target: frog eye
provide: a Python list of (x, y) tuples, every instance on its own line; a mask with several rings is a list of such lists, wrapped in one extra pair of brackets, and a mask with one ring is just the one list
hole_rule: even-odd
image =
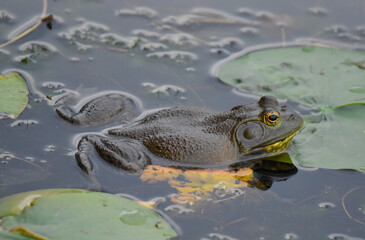
[(265, 123), (266, 124), (270, 126), (275, 126), (280, 120), (280, 114), (277, 112), (270, 112), (266, 113), (264, 121)]

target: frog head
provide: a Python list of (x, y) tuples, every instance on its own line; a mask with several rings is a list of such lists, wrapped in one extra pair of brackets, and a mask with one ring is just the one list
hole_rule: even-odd
[(277, 99), (271, 96), (264, 96), (256, 103), (236, 107), (231, 111), (246, 112), (245, 119), (237, 125), (234, 131), (234, 136), (240, 152), (243, 155), (255, 154), (267, 152), (271, 153), (274, 152), (278, 152), (288, 147), (290, 141), (297, 133), (303, 124), (303, 120), (300, 114), (290, 109), (286, 106), (279, 106)]

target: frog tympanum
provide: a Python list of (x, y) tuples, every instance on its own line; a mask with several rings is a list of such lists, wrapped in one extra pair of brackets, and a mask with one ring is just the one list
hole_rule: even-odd
[(263, 96), (258, 102), (234, 107), (229, 111), (220, 113), (205, 108), (193, 107), (175, 107), (159, 110), (138, 120), (133, 120), (138, 114), (135, 104), (131, 98), (118, 94), (108, 94), (93, 99), (83, 106), (79, 112), (75, 113), (68, 106), (70, 102), (68, 95), (59, 99), (55, 106), (58, 115), (72, 123), (84, 126), (101, 124), (116, 118), (125, 120), (122, 125), (108, 129), (101, 133), (89, 134), (82, 137), (77, 148), (76, 158), (80, 167), (89, 175), (93, 175), (93, 165), (89, 154), (95, 149), (101, 157), (110, 163), (131, 173), (137, 173), (141, 171), (155, 159), (171, 162), (171, 165), (193, 165), (207, 166), (217, 164), (231, 163), (244, 156), (262, 153), (271, 153), (280, 151), (288, 146), (289, 142), (299, 130), (303, 121), (300, 115), (285, 106), (279, 106), (278, 102), (273, 96)]

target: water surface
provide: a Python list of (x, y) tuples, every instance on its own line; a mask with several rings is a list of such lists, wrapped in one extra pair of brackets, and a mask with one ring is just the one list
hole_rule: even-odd
[[(218, 1), (214, 0), (188, 1), (108, 1), (66, 0), (62, 1), (48, 1), (48, 12), (55, 17), (51, 31), (43, 24), (30, 34), (0, 51), (0, 72), (19, 71), (32, 87), (29, 105), (19, 118), (24, 123), (14, 126), (14, 120), (6, 119), (0, 121), (0, 197), (16, 193), (38, 189), (63, 187), (84, 188), (88, 186), (88, 179), (78, 167), (73, 155), (79, 134), (101, 130), (106, 127), (82, 128), (70, 125), (58, 117), (45, 96), (55, 96), (63, 92), (64, 88), (78, 91), (85, 96), (111, 90), (131, 93), (139, 99), (142, 111), (171, 106), (202, 106), (221, 111), (227, 110), (237, 105), (257, 101), (258, 96), (243, 94), (220, 82), (210, 71), (214, 64), (232, 54), (249, 47), (268, 44), (286, 44), (303, 38), (361, 47), (365, 46), (365, 2), (361, 0), (293, 1), (287, 0), (269, 1)], [(297, 172), (285, 178), (277, 177), (270, 188), (263, 190), (256, 187), (244, 188), (238, 197), (216, 202), (211, 201), (186, 207), (189, 211), (176, 211), (169, 197), (175, 190), (166, 183), (152, 184), (142, 182), (138, 176), (128, 176), (100, 161), (97, 172), (104, 191), (127, 194), (145, 200), (161, 196), (167, 200), (157, 207), (166, 213), (181, 229), (181, 235), (176, 239), (363, 239), (365, 235), (364, 225), (349, 218), (342, 205), (343, 196), (352, 189), (364, 186), (365, 174), (353, 171), (298, 168)], [(5, 42), (36, 22), (42, 10), (42, 1), (16, 0), (2, 0), (0, 7), (0, 43)], [(345, 206), (351, 215), (364, 222), (364, 188), (360, 189), (345, 197)], [(302, 113), (306, 113), (304, 109), (298, 108)]]

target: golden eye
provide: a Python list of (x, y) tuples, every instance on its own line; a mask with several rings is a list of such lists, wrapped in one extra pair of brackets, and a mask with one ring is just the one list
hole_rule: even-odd
[(275, 126), (278, 122), (279, 124), (280, 118), (280, 114), (277, 112), (270, 112), (266, 113), (264, 121), (265, 123), (266, 124), (270, 126)]

